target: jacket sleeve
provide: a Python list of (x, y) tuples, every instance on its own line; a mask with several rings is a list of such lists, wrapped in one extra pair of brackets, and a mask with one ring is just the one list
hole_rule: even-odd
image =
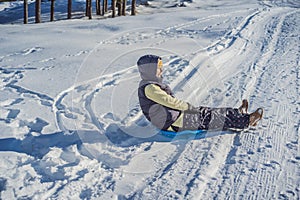
[(158, 86), (154, 84), (150, 84), (145, 87), (145, 93), (146, 97), (155, 102), (166, 107), (174, 109), (183, 111), (188, 110), (189, 106), (188, 103), (171, 96), (164, 91)]

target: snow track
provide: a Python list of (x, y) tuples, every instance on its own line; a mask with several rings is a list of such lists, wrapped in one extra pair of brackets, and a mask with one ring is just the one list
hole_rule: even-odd
[[(219, 169), (220, 174), (210, 184), (219, 186), (218, 197), (232, 196), (232, 198), (255, 199), (299, 199), (299, 182), (290, 176), (299, 169), (299, 164), (297, 155), (299, 154), (298, 143), (299, 136), (297, 130), (299, 126), (297, 120), (299, 113), (296, 102), (299, 100), (297, 72), (299, 67), (298, 63), (299, 57), (299, 46), (287, 46), (282, 44), (296, 42), (300, 38), (294, 37), (298, 28), (294, 29), (297, 25), (292, 28), (289, 23), (298, 23), (293, 20), (299, 17), (300, 12), (293, 10), (287, 13), (285, 12), (279, 17), (272, 17), (272, 12), (267, 21), (264, 40), (262, 43), (261, 51), (259, 56), (243, 79), (251, 84), (246, 85), (245, 92), (252, 95), (250, 104), (258, 106), (264, 105), (265, 115), (261, 129), (255, 134), (251, 131), (236, 135), (234, 139), (239, 144), (233, 144), (232, 149), (228, 155), (229, 159), (232, 163), (224, 163), (224, 166)], [(210, 196), (216, 192), (208, 187), (204, 194), (203, 199)], [(237, 171), (238, 176), (228, 176), (228, 174), (232, 174)], [(290, 64), (286, 67), (286, 59), (291, 60)], [(276, 100), (282, 98), (281, 102)], [(286, 99), (282, 99), (283, 94)], [(255, 81), (250, 82), (251, 79)], [(284, 170), (287, 168), (291, 170)]]
[[(97, 45), (93, 49), (82, 47), (74, 42), (75, 50), (62, 51), (64, 55), (48, 55), (53, 46), (47, 43), (26, 45), (20, 50), (0, 55), (1, 100), (0, 127), (3, 132), (0, 141), (0, 158), (3, 162), (0, 178), (0, 198), (63, 199), (300, 199), (299, 169), (300, 163), (299, 145), (300, 123), (300, 86), (299, 51), (300, 15), (296, 1), (261, 1), (246, 5), (242, 2), (228, 7), (225, 0), (220, 8), (216, 1), (214, 6), (201, 4), (203, 13), (199, 13), (198, 8), (187, 14), (182, 10), (178, 14), (176, 23), (166, 20), (175, 17), (167, 13), (159, 15), (141, 16), (144, 20), (129, 23), (131, 28), (135, 22), (143, 25), (146, 19), (150, 24), (156, 24), (165, 16), (165, 24), (150, 28), (119, 31), (119, 24), (108, 26), (99, 23), (76, 26), (66, 30), (69, 34), (75, 30), (86, 36), (105, 27), (109, 30), (107, 36), (116, 31), (118, 34), (101, 41), (95, 35)], [(188, 136), (169, 138), (156, 134), (155, 130), (143, 116), (138, 104), (137, 91), (139, 76), (135, 62), (140, 55), (153, 52), (162, 56), (165, 64), (165, 81), (171, 85), (178, 97), (197, 105), (222, 106), (238, 106), (243, 98), (250, 100), (250, 112), (261, 106), (265, 111), (263, 120), (257, 129), (250, 129), (241, 133), (225, 132), (210, 132), (196, 137)], [(48, 86), (38, 87), (25, 81), (38, 75), (46, 78), (48, 73), (56, 77), (69, 72), (58, 91), (47, 91)], [(54, 34), (66, 31), (55, 26)], [(10, 45), (3, 38), (5, 47)], [(79, 67), (78, 61), (84, 60)]]

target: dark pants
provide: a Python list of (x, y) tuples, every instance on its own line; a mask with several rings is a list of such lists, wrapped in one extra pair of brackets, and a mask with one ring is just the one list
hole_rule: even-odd
[(203, 107), (199, 107), (199, 112), (193, 113), (185, 112), (183, 118), (183, 127), (179, 129), (182, 130), (220, 130), (239, 129), (243, 129), (248, 127), (249, 125), (249, 121), (250, 115), (248, 114), (242, 114), (237, 110), (239, 109), (229, 108), (215, 108)]

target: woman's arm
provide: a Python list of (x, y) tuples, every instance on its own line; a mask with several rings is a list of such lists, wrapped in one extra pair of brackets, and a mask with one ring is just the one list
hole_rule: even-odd
[(146, 97), (155, 102), (166, 107), (174, 109), (184, 111), (189, 109), (189, 105), (188, 103), (171, 96), (171, 95), (168, 94), (158, 86), (154, 84), (150, 84), (145, 87), (145, 93)]

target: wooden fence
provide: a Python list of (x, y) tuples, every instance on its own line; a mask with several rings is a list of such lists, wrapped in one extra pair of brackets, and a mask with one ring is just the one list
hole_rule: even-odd
[[(126, 13), (126, 10), (127, 0), (111, 0), (111, 4), (112, 13), (111, 17), (115, 17), (116, 15), (116, 10), (118, 15), (119, 16), (124, 15), (125, 17)], [(108, 11), (108, 0), (103, 0), (101, 6), (101, 0), (96, 0), (96, 15), (100, 15), (104, 16)], [(35, 23), (40, 23), (41, 21), (41, 0), (36, 0), (35, 7)], [(92, 0), (86, 0), (86, 8), (85, 15), (90, 19), (92, 19)], [(24, 2), (24, 24), (28, 24), (28, 0), (23, 0)], [(54, 21), (55, 0), (51, 0), (50, 17), (50, 21)], [(67, 18), (70, 19), (72, 18), (72, 0), (68, 0), (68, 11)], [(136, 0), (131, 0), (131, 15), (136, 15)]]

